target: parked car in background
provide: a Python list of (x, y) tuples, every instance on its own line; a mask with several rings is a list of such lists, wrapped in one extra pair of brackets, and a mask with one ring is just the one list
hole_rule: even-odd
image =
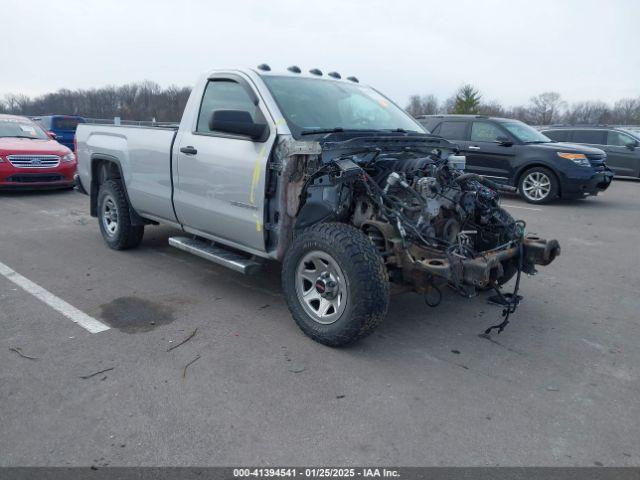
[(640, 178), (640, 129), (606, 126), (552, 126), (541, 129), (543, 134), (557, 142), (569, 142), (597, 147), (605, 151), (607, 155), (607, 164), (614, 172), (616, 176), (623, 176)]
[(489, 177), (497, 182), (517, 187), (521, 197), (529, 203), (542, 204), (557, 198), (579, 198), (596, 194), (609, 188), (614, 173), (606, 165), (606, 155), (603, 150), (580, 145), (557, 143), (530, 126), (517, 120), (476, 115), (433, 115), (419, 117), (418, 121), (433, 134), (441, 136), (457, 144), (462, 154), (466, 156), (466, 171)]
[(9, 115), (0, 115), (0, 188), (65, 188), (74, 186), (74, 176), (77, 164), (74, 153), (67, 147), (59, 143), (44, 131), (39, 124), (25, 117)]
[(34, 118), (34, 120), (40, 123), (45, 130), (54, 134), (57, 141), (62, 144), (73, 150), (75, 135), (78, 124), (87, 122), (82, 116), (60, 115), (50, 115), (48, 116), (42, 116)]

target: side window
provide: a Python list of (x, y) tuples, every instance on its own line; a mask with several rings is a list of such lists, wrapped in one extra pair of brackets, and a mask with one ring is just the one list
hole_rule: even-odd
[(544, 131), (542, 132), (544, 135), (557, 142), (565, 142), (569, 141), (570, 135), (570, 130), (554, 130), (552, 131)]
[(465, 140), (466, 126), (466, 122), (444, 122), (440, 124), (438, 134), (446, 139), (451, 140)]
[(426, 118), (428, 119), (418, 119), (418, 121), (428, 132), (433, 133), (435, 128), (439, 123), (438, 119)]
[(634, 142), (634, 139), (627, 135), (623, 133), (616, 131), (608, 131), (607, 145), (618, 146), (626, 146), (629, 144)]
[(429, 132), (435, 135), (440, 135), (441, 124), (439, 124)]
[(490, 123), (484, 122), (473, 122), (471, 130), (471, 141), (480, 142), (496, 142), (498, 137), (503, 136), (507, 135), (503, 132), (496, 126)]
[(198, 118), (196, 132), (209, 133), (213, 132), (209, 128), (209, 120), (213, 112), (217, 110), (240, 110), (249, 112), (253, 121), (256, 122), (263, 121), (261, 114), (258, 108), (253, 102), (244, 87), (235, 81), (231, 80), (210, 80), (206, 87), (201, 104)]
[(574, 130), (573, 137), (572, 141), (576, 143), (582, 143), (591, 144), (602, 145), (606, 144), (606, 130)]

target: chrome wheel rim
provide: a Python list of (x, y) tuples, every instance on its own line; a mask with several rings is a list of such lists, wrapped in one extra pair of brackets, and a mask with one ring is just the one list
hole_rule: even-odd
[(296, 271), (296, 293), (299, 301), (308, 315), (315, 321), (321, 324), (332, 324), (338, 320), (346, 308), (348, 293), (345, 276), (342, 270), (334, 258), (325, 252), (318, 250), (314, 250), (304, 255), (298, 264)]
[(532, 172), (525, 177), (522, 184), (523, 193), (529, 200), (538, 201), (542, 200), (548, 196), (551, 190), (551, 180), (545, 173), (539, 172)]
[(116, 206), (115, 202), (111, 196), (107, 196), (103, 202), (102, 211), (102, 220), (103, 226), (105, 230), (109, 236), (113, 236), (116, 232), (118, 227), (118, 215)]

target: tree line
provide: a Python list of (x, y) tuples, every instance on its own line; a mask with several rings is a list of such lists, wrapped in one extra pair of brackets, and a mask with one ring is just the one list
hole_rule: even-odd
[[(108, 119), (117, 116), (124, 120), (154, 120), (160, 122), (172, 122), (179, 121), (191, 91), (191, 87), (179, 87), (174, 85), (164, 88), (151, 80), (118, 86), (108, 86), (100, 88), (71, 90), (65, 89), (33, 97), (22, 94), (8, 94), (0, 99), (0, 113), (7, 113), (30, 116), (52, 114), (72, 114), (92, 118)], [(547, 125), (557, 123), (586, 124), (640, 124), (640, 98), (623, 98), (611, 105), (601, 101), (587, 101), (567, 104), (558, 92), (545, 92), (532, 97), (527, 105), (505, 107), (495, 100), (486, 101), (480, 91), (471, 84), (462, 85), (451, 97), (441, 101), (433, 94), (411, 96), (406, 107), (407, 112), (414, 116), (451, 113), (466, 114), (480, 114), (518, 119), (533, 125)]]
[(31, 116), (53, 114), (66, 114), (79, 115), (90, 118), (109, 119), (117, 116), (124, 120), (154, 120), (160, 122), (170, 122), (179, 121), (191, 91), (191, 87), (179, 87), (174, 85), (164, 88), (151, 80), (119, 86), (108, 86), (100, 88), (71, 90), (61, 89), (55, 92), (32, 97), (22, 94), (9, 94), (0, 99), (0, 113), (6, 113)]
[(640, 124), (640, 97), (634, 98), (623, 98), (610, 105), (601, 101), (584, 101), (570, 104), (562, 99), (561, 95), (556, 92), (545, 92), (532, 97), (527, 105), (522, 105), (511, 107), (505, 107), (497, 101), (485, 101), (480, 91), (470, 84), (462, 86), (450, 97), (441, 102), (434, 94), (420, 95), (412, 95), (406, 108), (407, 112), (414, 116), (440, 114), (475, 114), (504, 117), (517, 119), (533, 125), (547, 125), (559, 123), (580, 124), (607, 124), (636, 125)]

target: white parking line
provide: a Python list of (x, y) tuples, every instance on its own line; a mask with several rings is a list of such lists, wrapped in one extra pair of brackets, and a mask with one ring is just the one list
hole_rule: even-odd
[(0, 261), (0, 273), (9, 280), (71, 320), (92, 333), (98, 333), (109, 329), (109, 326), (86, 314), (18, 273)]
[(514, 205), (508, 204), (502, 204), (503, 207), (513, 208), (517, 208), (534, 211), (541, 211), (543, 210), (539, 208), (527, 207)]

